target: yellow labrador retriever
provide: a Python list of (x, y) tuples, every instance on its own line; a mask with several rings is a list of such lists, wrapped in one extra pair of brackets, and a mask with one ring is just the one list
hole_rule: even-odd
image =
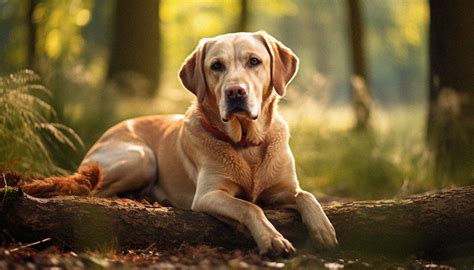
[(93, 191), (94, 196), (109, 197), (129, 192), (146, 190), (149, 195), (160, 201), (169, 201), (173, 206), (207, 213), (214, 216), (239, 222), (248, 228), (262, 253), (282, 254), (294, 252), (294, 247), (274, 227), (265, 216), (259, 205), (291, 207), (298, 210), (314, 241), (320, 248), (334, 248), (337, 244), (335, 231), (315, 197), (300, 188), (295, 170), (294, 158), (288, 145), (289, 135), (288, 126), (277, 110), (277, 103), (298, 69), (298, 59), (291, 50), (265, 32), (228, 34), (202, 40), (183, 65), (179, 75), (184, 86), (197, 96), (197, 102), (189, 108), (185, 115), (151, 116), (127, 120), (113, 127), (104, 134), (86, 155), (81, 166), (98, 162), (105, 175), (102, 184)]

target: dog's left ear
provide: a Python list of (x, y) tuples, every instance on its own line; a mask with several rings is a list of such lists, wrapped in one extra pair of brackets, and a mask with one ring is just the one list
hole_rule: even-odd
[(204, 60), (207, 41), (206, 39), (202, 39), (199, 43), (195, 50), (187, 57), (180, 70), (179, 75), (182, 83), (188, 90), (196, 95), (199, 103), (203, 102), (206, 94), (207, 88), (204, 71)]
[(274, 88), (279, 95), (281, 96), (285, 95), (286, 87), (289, 84), (296, 74), (298, 67), (299, 60), (297, 56), (287, 47), (273, 37), (264, 31), (260, 31), (256, 33), (264, 43), (267, 48), (271, 57), (271, 69), (272, 83)]

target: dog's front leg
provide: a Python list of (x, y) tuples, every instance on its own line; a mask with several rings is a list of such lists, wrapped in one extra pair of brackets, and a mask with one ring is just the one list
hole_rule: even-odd
[(335, 230), (331, 223), (324, 212), (321, 206), (314, 196), (310, 193), (303, 190), (298, 190), (295, 196), (295, 201), (297, 209), (301, 216), (304, 223), (308, 229), (313, 240), (317, 244), (322, 245), (323, 248), (333, 248), (337, 246), (338, 242), (336, 236)]
[(234, 197), (224, 190), (212, 190), (202, 193), (196, 193), (192, 206), (192, 210), (207, 213), (211, 215), (228, 218), (239, 222), (248, 228), (257, 244), (261, 254), (283, 255), (295, 252), (295, 250), (291, 243), (278, 232), (265, 216), (263, 210), (254, 204)]

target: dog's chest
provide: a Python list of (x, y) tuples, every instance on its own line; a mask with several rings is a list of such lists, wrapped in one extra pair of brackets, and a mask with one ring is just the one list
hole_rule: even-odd
[(253, 175), (257, 169), (258, 170), (259, 166), (260, 166), (264, 159), (265, 154), (262, 148), (260, 147), (251, 147), (247, 148), (239, 149), (239, 154), (245, 164), (247, 164)]
[(266, 156), (265, 151), (262, 147), (252, 147), (239, 150), (239, 153), (243, 161), (243, 163), (247, 165), (250, 171), (250, 179), (245, 179), (248, 181), (241, 181), (240, 184), (245, 194), (243, 194), (245, 198), (255, 203), (258, 199), (259, 194), (269, 186), (267, 179), (261, 175), (262, 170), (265, 163)]

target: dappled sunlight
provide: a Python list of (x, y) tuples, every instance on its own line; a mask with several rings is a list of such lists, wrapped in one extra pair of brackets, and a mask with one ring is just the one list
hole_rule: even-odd
[(354, 117), (352, 109), (350, 106), (339, 106), (328, 108), (313, 100), (308, 98), (309, 99), (303, 99), (304, 101), (297, 105), (280, 105), (280, 110), (286, 121), (289, 123), (290, 127), (300, 127), (301, 123), (308, 123), (312, 126), (319, 126), (324, 127), (324, 131), (342, 131), (350, 129), (354, 123)]
[(91, 18), (91, 13), (89, 9), (81, 9), (77, 14), (75, 18), (75, 21), (76, 25), (80, 26), (84, 26), (88, 24)]
[(44, 50), (47, 56), (52, 59), (57, 59), (61, 56), (66, 56), (71, 57), (78, 56), (84, 48), (84, 39), (80, 34), (81, 27), (86, 26), (90, 21), (90, 12), (91, 4), (84, 1), (50, 1), (38, 3), (33, 15), (34, 22), (39, 25), (38, 30), (38, 39), (36, 48), (40, 51)]

